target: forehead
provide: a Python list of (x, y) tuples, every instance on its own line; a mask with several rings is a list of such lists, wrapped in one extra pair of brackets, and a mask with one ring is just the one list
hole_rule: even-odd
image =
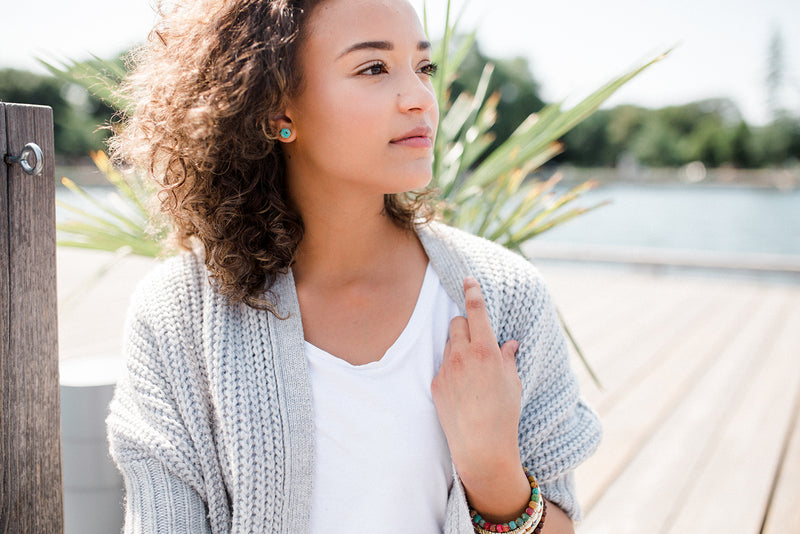
[(309, 20), (307, 43), (311, 48), (326, 50), (332, 55), (338, 54), (342, 48), (360, 41), (389, 40), (400, 46), (407, 42), (414, 45), (425, 39), (424, 31), (415, 10), (407, 0), (328, 0), (319, 4), (312, 13)]

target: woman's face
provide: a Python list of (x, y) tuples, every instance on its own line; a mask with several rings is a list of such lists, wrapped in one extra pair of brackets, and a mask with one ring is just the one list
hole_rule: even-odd
[(431, 178), (434, 140), (438, 121), (438, 108), (431, 78), (430, 47), (414, 9), (406, 0), (327, 0), (316, 7), (310, 16), (307, 38), (299, 50), (303, 79), (299, 94), (291, 97), (286, 113), (293, 136), (285, 146), (290, 176), (307, 176), (323, 187), (345, 187), (372, 194), (398, 193), (427, 186)]

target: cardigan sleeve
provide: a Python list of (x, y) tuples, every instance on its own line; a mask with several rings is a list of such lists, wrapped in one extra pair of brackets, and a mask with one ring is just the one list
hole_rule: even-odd
[(124, 534), (152, 533), (187, 534), (211, 534), (205, 511), (205, 504), (198, 493), (172, 472), (160, 461), (150, 458), (146, 459), (117, 462), (124, 476), (126, 497), (125, 504)]
[(193, 437), (185, 418), (186, 393), (180, 384), (176, 384), (174, 371), (166, 362), (164, 336), (150, 325), (158, 324), (149, 302), (140, 294), (134, 297), (126, 323), (123, 348), (126, 359), (126, 372), (117, 385), (106, 422), (111, 456), (123, 475), (125, 486), (125, 519), (124, 534), (153, 533), (177, 534), (210, 533), (203, 478)]
[(517, 366), (523, 386), (519, 434), (521, 458), (537, 479), (546, 498), (559, 505), (572, 520), (579, 520), (581, 516), (580, 507), (575, 494), (573, 470), (597, 449), (602, 433), (599, 418), (580, 398), (577, 380), (570, 365), (565, 335), (550, 294), (536, 270), (531, 284), (523, 294), (522, 308), (527, 320), (521, 320), (522, 327), (516, 333), (520, 346), (517, 355)]

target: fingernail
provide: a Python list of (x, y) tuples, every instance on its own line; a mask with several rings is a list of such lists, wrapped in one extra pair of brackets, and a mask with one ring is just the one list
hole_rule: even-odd
[(479, 285), (478, 284), (477, 280), (475, 277), (471, 276), (467, 276), (464, 280), (464, 285), (470, 287)]

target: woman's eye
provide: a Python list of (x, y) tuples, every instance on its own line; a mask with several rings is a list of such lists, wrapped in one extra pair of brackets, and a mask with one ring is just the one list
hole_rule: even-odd
[(373, 75), (377, 75), (382, 73), (387, 72), (386, 66), (381, 62), (375, 62), (359, 72), (363, 74)]
[(421, 68), (421, 71), (429, 76), (434, 76), (438, 69), (438, 65), (434, 63), (431, 63), (426, 65)]
[[(359, 71), (359, 74), (363, 74), (373, 76), (389, 72), (386, 66), (383, 62), (376, 62)], [(420, 67), (420, 72), (429, 76), (433, 76), (436, 72), (438, 68), (438, 65), (434, 63), (430, 63)]]

